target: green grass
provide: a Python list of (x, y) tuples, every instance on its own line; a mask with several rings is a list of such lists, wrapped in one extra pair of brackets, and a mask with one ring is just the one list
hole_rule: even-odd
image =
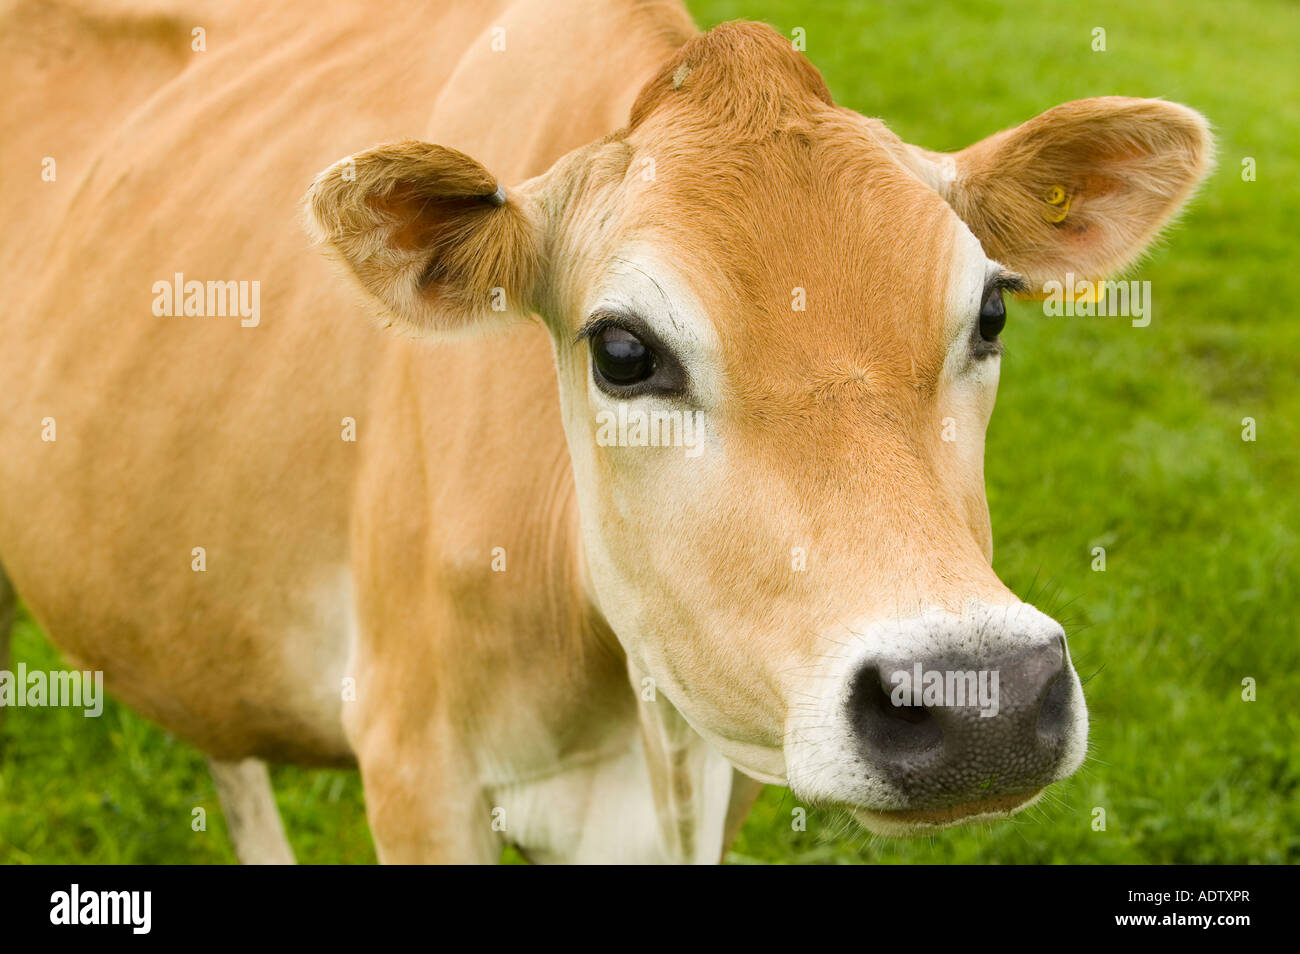
[[(1226, 3), (1221, 0), (1134, 3), (882, 2), (813, 3), (808, 0), (698, 0), (691, 5), (701, 26), (740, 16), (807, 31), (807, 50), (841, 103), (887, 120), (902, 137), (930, 148), (955, 149), (1066, 100), (1102, 94), (1159, 95), (1197, 107), (1216, 125), (1220, 167), (1178, 227), (1130, 277), (1151, 281), (1157, 309), (1151, 327), (1135, 330), (1125, 320), (1046, 318), (1030, 303), (1012, 307), (999, 403), (988, 440), (987, 479), (997, 545), (996, 568), (1012, 589), (1065, 619), (1093, 715), (1092, 758), (1079, 774), (1014, 822), (903, 842), (871, 839), (832, 815), (809, 811), (806, 832), (791, 829), (792, 795), (768, 789), (732, 853), (736, 862), (1221, 863), (1300, 860), (1300, 691), (1300, 642), (1297, 638), (1300, 408), (1300, 269), (1294, 237), (1300, 217), (1300, 69), (1300, 6), (1287, 2)], [(223, 862), (233, 860), (211, 783), (196, 751), (112, 703), (97, 721), (67, 710), (13, 711), (0, 737), (0, 862)], [(296, 850), (304, 862), (373, 861), (355, 772), (276, 770), (278, 799)], [(58, 659), (32, 622), (17, 625), (15, 658), (46, 669)], [(1257, 160), (1257, 182), (1241, 181), (1241, 159)], [(1107, 29), (1107, 52), (1091, 51), (1092, 29)], [(1091, 570), (1093, 546), (1106, 547), (1106, 572)], [(1257, 420), (1258, 441), (1241, 440), (1242, 418)], [(207, 811), (207, 832), (190, 831), (195, 807)], [(1258, 683), (1257, 702), (1240, 698), (1246, 676)], [(1092, 830), (1094, 808), (1106, 811), (1106, 830)]]

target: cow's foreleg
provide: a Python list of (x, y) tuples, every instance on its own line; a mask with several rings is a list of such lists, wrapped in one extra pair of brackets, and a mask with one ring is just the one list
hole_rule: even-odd
[(242, 864), (295, 864), (295, 859), (285, 833), (275, 800), (266, 764), (262, 760), (252, 758), (234, 762), (209, 758), (208, 763), (238, 859)]
[(348, 668), (356, 674), (356, 699), (344, 705), (344, 727), (357, 759), (364, 789), (367, 816), (379, 861), (385, 864), (492, 864), (499, 863), (503, 842), (494, 824), (490, 805), (483, 799), (459, 730), (461, 721), (439, 704), (441, 696), (430, 677), (433, 668), (412, 654), (397, 664), (373, 664), (365, 654)]
[(491, 805), (484, 799), (467, 769), (470, 760), (456, 756), (457, 746), (446, 733), (377, 731), (364, 733), (356, 745), (365, 794), (367, 816), (380, 863), (389, 864), (498, 864), (503, 846), (504, 819), (495, 819)]

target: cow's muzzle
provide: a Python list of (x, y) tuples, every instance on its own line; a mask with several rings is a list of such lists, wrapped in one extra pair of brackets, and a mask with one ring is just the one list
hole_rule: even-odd
[(855, 674), (847, 703), (847, 714), (866, 764), (904, 798), (908, 809), (942, 809), (1023, 793), (1026, 798), (1054, 780), (1069, 743), (1075, 683), (1061, 635), (993, 660), (967, 654), (917, 659), (878, 657), (868, 660)]
[(791, 722), (786, 749), (791, 786), (805, 797), (846, 805), (869, 827), (886, 834), (904, 834), (1010, 814), (1033, 801), (1044, 787), (1071, 774), (1082, 761), (1086, 747), (1087, 718), (1081, 689), (1059, 624), (1025, 604), (1010, 608), (979, 608), (972, 617), (933, 614), (909, 620), (877, 624), (860, 633), (851, 650), (825, 677), (843, 688)]

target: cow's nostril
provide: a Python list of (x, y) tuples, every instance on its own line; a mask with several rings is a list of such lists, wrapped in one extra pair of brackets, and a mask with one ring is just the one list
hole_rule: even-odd
[(860, 670), (855, 678), (849, 701), (849, 710), (857, 734), (874, 756), (888, 762), (914, 762), (932, 754), (937, 756), (942, 751), (943, 739), (942, 728), (929, 710), (920, 705), (895, 705), (890, 695), (888, 676), (879, 665), (867, 665)]
[(889, 711), (897, 718), (905, 722), (919, 724), (928, 721), (933, 721), (928, 711), (922, 706), (912, 705), (894, 706)]
[(1066, 670), (1063, 666), (1054, 677), (1043, 699), (1037, 722), (1037, 731), (1041, 740), (1048, 745), (1054, 747), (1061, 745), (1068, 734), (1071, 720), (1070, 707), (1073, 686), (1071, 680), (1066, 677)]

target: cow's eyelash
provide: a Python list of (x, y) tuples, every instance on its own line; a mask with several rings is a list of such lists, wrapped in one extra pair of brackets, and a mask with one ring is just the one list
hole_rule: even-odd
[(580, 344), (588, 340), (609, 326), (622, 324), (615, 315), (603, 312), (597, 312), (590, 316), (574, 337), (574, 344)]
[(989, 284), (991, 288), (996, 288), (1019, 295), (1028, 293), (1031, 289), (1031, 285), (1025, 277), (1016, 273), (1004, 271), (994, 276)]

